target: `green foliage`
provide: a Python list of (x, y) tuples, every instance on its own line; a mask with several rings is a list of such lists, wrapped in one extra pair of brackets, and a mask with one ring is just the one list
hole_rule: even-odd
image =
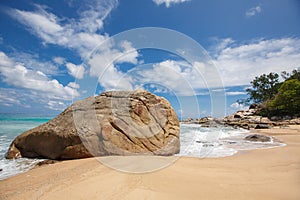
[(279, 75), (276, 73), (264, 74), (260, 76), (255, 78), (251, 83), (251, 88), (246, 90), (249, 96), (247, 100), (240, 99), (236, 102), (243, 104), (249, 104), (250, 102), (259, 103), (260, 107), (259, 114), (263, 116), (269, 116), (267, 117), (276, 116), (282, 116), (286, 115), (300, 117), (300, 68), (298, 68), (289, 73), (285, 71), (281, 72), (281, 76), (285, 81), (279, 83)]
[(296, 79), (287, 79), (281, 86), (278, 91), (278, 93), (273, 100), (269, 101), (268, 108), (272, 114), (289, 115), (300, 115), (300, 80)]
[(269, 73), (268, 75), (264, 74), (258, 77), (254, 77), (256, 78), (254, 80), (250, 82), (252, 87), (247, 89), (246, 90), (250, 97), (248, 101), (252, 101), (256, 103), (261, 103), (271, 99), (272, 98), (277, 94), (279, 86), (279, 75), (276, 73)]

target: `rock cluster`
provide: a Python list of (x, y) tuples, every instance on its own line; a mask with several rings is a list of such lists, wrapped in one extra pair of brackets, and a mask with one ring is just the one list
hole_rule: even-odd
[(253, 104), (246, 110), (241, 110), (234, 113), (230, 115), (220, 119), (209, 117), (200, 118), (196, 119), (190, 118), (180, 121), (183, 123), (198, 124), (202, 126), (200, 127), (210, 127), (227, 126), (231, 126), (235, 128), (256, 129), (267, 129), (275, 126), (298, 125), (300, 124), (300, 118), (294, 118), (294, 119), (288, 116), (276, 117), (271, 117), (270, 119), (266, 117), (263, 117), (258, 114), (258, 109), (259, 109), (258, 105), (254, 104)]
[(223, 125), (223, 124), (222, 120), (211, 117), (202, 117), (204, 118), (200, 118), (196, 119), (190, 118), (183, 120), (181, 120), (182, 123), (189, 124), (198, 124), (202, 127), (217, 127), (221, 125)]
[(114, 91), (102, 93), (100, 96), (92, 97), (74, 103), (59, 115), (50, 121), (33, 129), (26, 131), (15, 139), (10, 146), (6, 156), (8, 158), (28, 157), (31, 158), (42, 158), (58, 160), (63, 159), (71, 159), (84, 158), (94, 156), (119, 155), (172, 155), (178, 153), (180, 148), (179, 133), (179, 122), (175, 112), (167, 100), (142, 89), (137, 91)]
[(300, 124), (300, 118), (297, 118), (293, 119), (287, 116), (285, 117), (273, 117), (270, 119), (266, 117), (263, 117), (257, 114), (258, 108), (255, 106), (251, 105), (248, 110), (244, 110), (238, 111), (233, 114), (226, 117), (224, 117), (223, 122), (224, 125), (227, 125), (235, 127), (239, 127), (248, 129), (252, 128), (259, 129), (266, 129), (275, 126), (295, 125)]

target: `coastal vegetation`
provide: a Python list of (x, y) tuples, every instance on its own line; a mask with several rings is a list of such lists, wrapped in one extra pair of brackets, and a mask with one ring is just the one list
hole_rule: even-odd
[[(283, 71), (280, 75), (276, 73), (272, 72), (268, 74), (262, 74), (261, 76), (255, 77), (253, 81), (250, 81), (251, 87), (246, 90), (250, 98), (243, 100), (238, 100), (238, 103), (242, 103), (247, 104), (254, 103), (259, 106), (258, 113), (260, 115), (268, 117), (275, 117), (273, 116), (281, 117), (285, 116), (294, 117), (300, 117), (300, 68), (294, 70), (290, 73)], [(280, 81), (280, 76), (282, 77), (282, 81)]]

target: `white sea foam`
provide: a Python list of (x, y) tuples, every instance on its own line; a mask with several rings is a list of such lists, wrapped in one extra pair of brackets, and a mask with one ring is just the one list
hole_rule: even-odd
[(242, 129), (234, 129), (230, 127), (207, 128), (203, 128), (199, 125), (195, 124), (181, 124), (181, 131), (180, 135), (181, 147), (180, 153), (177, 155), (179, 156), (198, 157), (202, 158), (209, 157), (207, 158), (218, 157), (222, 157), (229, 156), (233, 155), (239, 151), (244, 150), (248, 150), (264, 148), (271, 148), (275, 147), (284, 146), (285, 144), (278, 142), (274, 142), (272, 138), (270, 142), (250, 142), (243, 139), (248, 135), (249, 135), (249, 131)]
[(41, 161), (40, 159), (30, 159), (24, 158), (9, 160), (8, 160), (4, 158), (0, 159), (0, 168), (2, 169), (0, 179), (1, 180), (5, 179), (12, 176), (25, 172), (33, 168), (37, 163)]

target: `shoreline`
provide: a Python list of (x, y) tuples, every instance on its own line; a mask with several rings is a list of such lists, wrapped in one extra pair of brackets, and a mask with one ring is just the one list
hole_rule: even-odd
[(251, 131), (251, 133), (257, 133), (275, 137), (287, 145), (285, 146), (276, 148), (260, 149), (241, 151), (231, 156), (216, 158), (202, 158), (180, 157), (173, 163), (167, 167), (153, 172), (138, 174), (133, 174), (117, 171), (107, 167), (102, 164), (94, 158), (65, 161), (39, 167), (37, 167), (29, 171), (4, 180), (0, 181), (0, 199), (63, 199), (67, 198), (78, 199), (190, 199), (300, 199), (300, 160), (299, 156), (300, 148), (300, 125), (292, 125), (288, 128), (256, 129)]

